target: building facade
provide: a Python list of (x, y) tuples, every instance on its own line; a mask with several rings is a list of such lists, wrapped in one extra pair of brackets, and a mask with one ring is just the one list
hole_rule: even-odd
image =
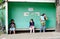
[[(52, 30), (55, 30), (58, 31), (59, 29), (58, 28), (60, 27), (56, 26), (56, 24), (58, 25), (59, 24), (59, 21), (58, 21), (59, 20), (58, 16), (59, 15), (58, 12), (60, 11), (58, 10), (59, 8), (56, 8), (56, 3), (58, 3), (58, 2), (56, 2), (56, 0), (38, 0), (38, 1), (37, 0), (8, 0), (8, 3), (7, 0), (6, 0), (6, 3), (5, 4), (6, 4), (6, 31), (8, 33), (8, 25), (11, 19), (14, 19), (17, 26), (17, 30), (20, 30), (20, 29), (26, 29), (29, 28), (29, 23), (28, 23), (29, 21), (32, 17), (34, 20), (36, 24), (35, 26), (36, 28), (40, 28), (41, 25), (40, 23), (40, 20), (39, 19), (40, 19), (40, 15), (44, 13), (47, 15), (48, 19), (46, 27), (47, 27), (47, 29), (52, 29)], [(56, 9), (57, 9), (57, 13), (56, 13)], [(27, 15), (25, 13), (27, 13)], [(32, 15), (30, 13), (32, 13)], [(14, 10), (12, 11), (12, 10)], [(31, 10), (33, 10), (31, 11)], [(7, 14), (9, 14), (7, 15)], [(50, 16), (50, 15), (52, 15)], [(27, 19), (27, 18), (29, 18)], [(7, 21), (7, 20), (9, 20)], [(21, 21), (19, 22), (19, 21)], [(56, 22), (58, 22), (56, 23)], [(52, 23), (54, 23), (52, 24)], [(58, 6), (57, 6), (58, 7)], [(57, 14), (58, 14), (58, 15)], [(16, 16), (16, 17), (15, 16)], [(57, 19), (56, 18), (57, 18)], [(37, 21), (38, 20), (38, 21)], [(24, 24), (24, 25), (23, 25)]]

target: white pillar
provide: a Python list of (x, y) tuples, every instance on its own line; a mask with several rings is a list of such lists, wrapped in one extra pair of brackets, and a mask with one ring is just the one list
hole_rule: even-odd
[(5, 16), (5, 20), (6, 32), (8, 35), (8, 2), (5, 2), (6, 7), (4, 8), (6, 9), (5, 13), (6, 15)]

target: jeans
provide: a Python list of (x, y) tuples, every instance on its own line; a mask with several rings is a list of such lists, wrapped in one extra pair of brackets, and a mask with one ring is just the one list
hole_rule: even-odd
[(45, 26), (41, 26), (40, 29), (40, 33), (43, 29), (43, 32), (45, 32), (45, 28), (47, 28)]

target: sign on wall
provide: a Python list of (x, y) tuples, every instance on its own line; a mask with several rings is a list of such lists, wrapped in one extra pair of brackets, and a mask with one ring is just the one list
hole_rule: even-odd
[(24, 16), (29, 16), (29, 12), (24, 12)]
[(28, 15), (34, 16), (35, 15), (40, 16), (40, 12), (34, 12), (34, 8), (28, 8), (28, 12), (24, 12), (24, 16), (30, 16)]

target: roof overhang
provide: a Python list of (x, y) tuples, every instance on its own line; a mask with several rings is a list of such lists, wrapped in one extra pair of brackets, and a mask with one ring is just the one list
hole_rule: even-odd
[(8, 0), (8, 2), (46, 2), (51, 3), (55, 3), (55, 0)]

